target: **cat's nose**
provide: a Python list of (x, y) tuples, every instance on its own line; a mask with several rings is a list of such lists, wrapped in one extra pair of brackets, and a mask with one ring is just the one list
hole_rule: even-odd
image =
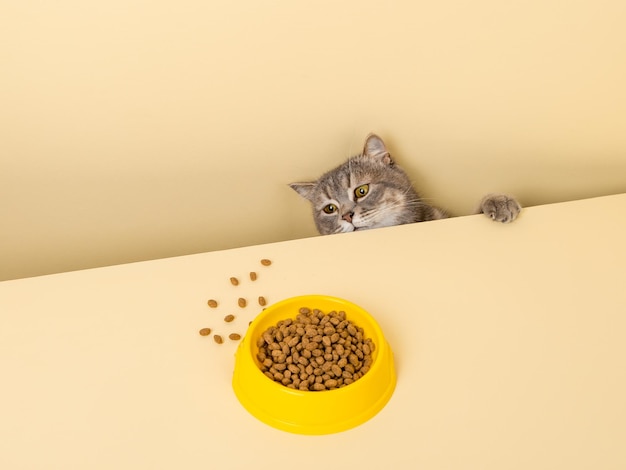
[(343, 220), (347, 220), (346, 221), (351, 223), (352, 221), (352, 217), (354, 216), (354, 212), (349, 212), (345, 214), (342, 217)]

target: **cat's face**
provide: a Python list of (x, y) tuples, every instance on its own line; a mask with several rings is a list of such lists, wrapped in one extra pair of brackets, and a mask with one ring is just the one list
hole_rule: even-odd
[(324, 235), (397, 225), (415, 222), (415, 207), (420, 201), (405, 172), (394, 164), (382, 140), (373, 134), (367, 138), (362, 154), (352, 157), (346, 162), (321, 176), (317, 181), (305, 183), (293, 183), (289, 185), (302, 196), (311, 202), (315, 224), (319, 232)]

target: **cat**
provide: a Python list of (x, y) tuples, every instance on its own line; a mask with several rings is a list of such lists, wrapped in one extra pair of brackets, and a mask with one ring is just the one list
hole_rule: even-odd
[[(344, 163), (324, 174), (317, 181), (293, 183), (288, 185), (311, 203), (315, 224), (319, 233), (325, 235), (443, 219), (450, 217), (447, 212), (424, 201), (413, 186), (408, 175), (395, 163), (381, 138), (375, 134), (371, 134), (366, 137), (362, 153), (350, 158)], [(496, 222), (509, 223), (516, 219), (521, 210), (521, 206), (515, 198), (505, 194), (488, 194), (480, 202), (478, 212), (486, 215)]]

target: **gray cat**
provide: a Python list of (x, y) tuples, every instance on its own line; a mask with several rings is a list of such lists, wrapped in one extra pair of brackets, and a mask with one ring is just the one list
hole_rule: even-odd
[[(446, 212), (425, 202), (414, 189), (408, 176), (392, 159), (382, 139), (373, 133), (366, 138), (362, 154), (351, 157), (346, 162), (324, 174), (316, 182), (292, 183), (288, 185), (312, 204), (314, 221), (320, 234), (325, 235), (441, 219), (449, 217)], [(521, 210), (520, 204), (513, 198), (504, 194), (489, 194), (480, 201), (479, 211), (485, 214), (495, 221), (506, 223), (515, 220)]]

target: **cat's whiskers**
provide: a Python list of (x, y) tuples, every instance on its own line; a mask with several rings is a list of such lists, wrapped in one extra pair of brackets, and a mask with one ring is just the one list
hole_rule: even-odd
[(392, 211), (399, 208), (401, 209), (409, 207), (417, 208), (418, 207), (428, 207), (430, 206), (421, 199), (410, 200), (398, 201), (388, 204), (370, 209), (367, 213), (377, 213), (387, 211)]
[[(409, 199), (411, 200), (396, 201), (392, 203), (377, 207), (361, 212), (361, 220), (366, 228), (371, 225), (378, 219), (384, 219), (384, 216), (392, 214), (397, 215), (404, 213), (407, 208), (431, 207), (421, 199)], [(383, 217), (379, 216), (383, 215)]]
[(340, 224), (333, 230), (332, 234), (344, 233), (352, 231), (353, 230), (348, 230), (348, 229), (350, 226), (355, 227), (351, 224)]

